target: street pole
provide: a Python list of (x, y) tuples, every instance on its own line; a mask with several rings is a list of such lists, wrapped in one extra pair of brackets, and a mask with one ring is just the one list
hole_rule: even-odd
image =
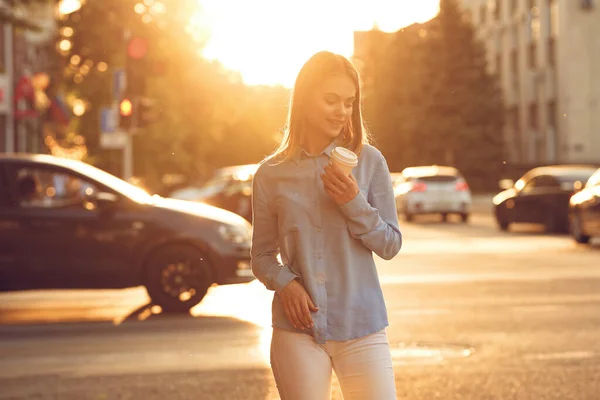
[[(123, 180), (130, 181), (133, 176), (133, 139), (131, 133), (133, 131), (132, 128), (135, 124), (135, 99), (132, 98), (132, 126), (125, 133), (126, 140), (125, 141), (125, 145), (123, 149)], [(125, 58), (124, 65), (125, 75), (127, 72), (127, 61), (128, 63), (127, 45), (132, 35), (131, 29), (125, 29), (124, 33), (125, 51)], [(125, 80), (129, 86), (129, 77), (126, 76)]]
[(14, 58), (13, 29), (13, 25), (9, 23), (4, 25), (4, 55), (6, 72), (8, 84), (6, 89), (7, 111), (5, 125), (5, 150), (7, 153), (11, 153), (15, 151), (14, 132), (14, 103), (13, 99), (14, 95), (14, 91), (13, 82), (15, 82), (14, 71)]
[(134, 96), (131, 100), (132, 104), (132, 116), (131, 125), (125, 133), (126, 137), (125, 146), (123, 150), (123, 162), (124, 170), (123, 172), (124, 180), (129, 181), (133, 176), (133, 134), (137, 127), (137, 118), (136, 112), (137, 104), (137, 100)]

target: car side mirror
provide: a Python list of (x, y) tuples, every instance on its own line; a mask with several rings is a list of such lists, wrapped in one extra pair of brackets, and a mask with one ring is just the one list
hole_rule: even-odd
[(498, 183), (499, 188), (503, 190), (507, 190), (514, 187), (514, 181), (511, 179), (501, 179)]

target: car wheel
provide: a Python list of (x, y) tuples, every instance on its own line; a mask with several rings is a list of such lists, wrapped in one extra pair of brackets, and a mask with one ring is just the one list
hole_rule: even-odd
[(442, 220), (443, 222), (447, 222), (448, 220), (448, 213), (443, 213), (441, 214)]
[(501, 231), (508, 231), (510, 224), (510, 222), (507, 215), (506, 209), (504, 205), (498, 205), (495, 210), (495, 214), (496, 220), (498, 226)]
[(462, 213), (460, 214), (461, 220), (464, 223), (468, 222), (470, 215), (467, 213)]
[(575, 213), (572, 216), (569, 227), (572, 235), (574, 239), (577, 243), (585, 244), (589, 243), (591, 237), (589, 235), (585, 235), (582, 229), (581, 223), (581, 219), (579, 215)]
[(202, 300), (213, 282), (208, 261), (201, 252), (191, 246), (179, 245), (171, 245), (157, 250), (151, 253), (145, 266), (145, 273), (144, 284), (153, 303), (160, 306), (164, 312), (187, 312)]
[(410, 222), (414, 219), (414, 215), (411, 213), (405, 212), (404, 216), (406, 221), (409, 222)]

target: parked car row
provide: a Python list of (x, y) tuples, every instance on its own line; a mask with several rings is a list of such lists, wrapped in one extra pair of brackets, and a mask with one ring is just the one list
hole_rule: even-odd
[(587, 243), (592, 236), (600, 236), (600, 169), (590, 165), (555, 165), (535, 168), (527, 172), (516, 182), (509, 180), (503, 180), (498, 183), (502, 191), (493, 198), (495, 218), (500, 229), (506, 231), (513, 223), (532, 223), (543, 224), (547, 233), (562, 232), (571, 232), (577, 242)]
[(116, 289), (144, 285), (153, 303), (161, 306), (164, 311), (185, 311), (200, 302), (211, 285), (249, 282), (254, 279), (250, 266), (251, 224), (237, 214), (208, 205), (154, 196), (116, 177), (85, 163), (46, 155), (4, 155), (0, 156), (0, 291), (39, 289), (102, 288)]
[[(506, 231), (515, 223), (542, 223), (548, 232), (567, 232), (570, 228), (577, 241), (584, 243), (600, 232), (598, 187), (600, 181), (596, 166), (586, 165), (559, 165), (534, 168), (515, 182), (506, 179), (499, 182), (502, 191), (493, 198), (493, 212), (500, 229)], [(468, 222), (472, 207), (472, 194), (464, 175), (455, 167), (436, 165), (409, 167), (391, 174), (397, 211), (408, 222), (421, 215), (436, 214), (446, 221), (449, 215), (455, 214), (464, 222)], [(232, 211), (251, 221), (252, 217), (251, 200), (252, 178), (258, 165), (252, 164), (217, 169), (212, 179), (202, 186), (185, 188), (171, 193), (170, 197), (203, 202)]]

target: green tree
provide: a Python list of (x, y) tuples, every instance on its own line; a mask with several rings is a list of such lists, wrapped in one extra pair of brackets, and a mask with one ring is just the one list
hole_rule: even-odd
[[(65, 65), (64, 84), (88, 103), (88, 111), (81, 118), (79, 128), (97, 165), (116, 174), (121, 173), (121, 152), (101, 149), (99, 145), (99, 109), (112, 103), (112, 71), (128, 65), (128, 81), (139, 86), (135, 94), (153, 99), (160, 114), (157, 121), (139, 129), (134, 137), (134, 174), (141, 178), (149, 189), (160, 191), (164, 174), (180, 174), (190, 182), (204, 177), (217, 167), (259, 161), (275, 147), (274, 136), (284, 123), (288, 91), (282, 88), (257, 88), (244, 85), (239, 75), (226, 69), (218, 62), (204, 59), (200, 54), (210, 33), (190, 29), (190, 17), (199, 7), (197, 0), (161, 0), (164, 7), (160, 13), (154, 12), (148, 19), (136, 0), (87, 0), (81, 9), (61, 20), (62, 32), (73, 33), (69, 38), (73, 47), (64, 54)], [(134, 61), (126, 56), (125, 32), (144, 39), (149, 47), (142, 60)]]
[(439, 15), (425, 24), (412, 26), (397, 34), (381, 62), (380, 75), (371, 91), (371, 97), (377, 99), (367, 113), (374, 122), (374, 131), (377, 139), (382, 142), (384, 151), (388, 151), (391, 166), (396, 170), (411, 165), (442, 164), (453, 165), (461, 170), (475, 189), (489, 189), (501, 172), (503, 157), (503, 137), (504, 109), (497, 77), (488, 73), (484, 47), (476, 38), (473, 26), (455, 0), (441, 0)]

